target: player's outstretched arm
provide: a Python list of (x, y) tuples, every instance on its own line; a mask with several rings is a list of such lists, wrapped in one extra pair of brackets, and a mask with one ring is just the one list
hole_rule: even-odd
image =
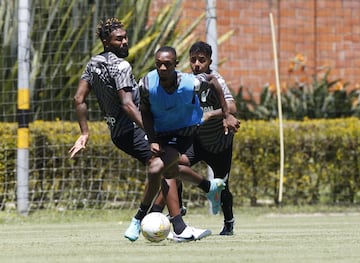
[(76, 93), (74, 97), (74, 102), (76, 113), (78, 118), (78, 122), (80, 127), (81, 134), (80, 136), (75, 143), (73, 147), (69, 150), (70, 156), (70, 158), (72, 158), (81, 150), (85, 148), (89, 137), (89, 131), (87, 121), (87, 111), (86, 98), (90, 92), (91, 87), (89, 83), (88, 82), (84, 80), (80, 80), (79, 83)]

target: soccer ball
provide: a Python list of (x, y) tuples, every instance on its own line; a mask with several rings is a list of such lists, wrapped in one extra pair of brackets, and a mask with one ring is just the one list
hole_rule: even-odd
[(141, 222), (141, 230), (144, 237), (148, 240), (152, 242), (159, 242), (163, 240), (168, 236), (169, 232), (170, 232), (171, 226), (169, 219), (163, 214), (159, 212), (152, 212), (145, 216)]

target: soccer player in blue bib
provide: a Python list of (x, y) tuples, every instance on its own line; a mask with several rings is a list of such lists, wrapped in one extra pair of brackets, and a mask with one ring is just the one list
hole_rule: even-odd
[[(233, 235), (234, 222), (233, 207), (233, 197), (229, 187), (229, 176), (231, 167), (232, 155), (232, 146), (234, 134), (240, 126), (240, 121), (230, 114), (229, 118), (234, 128), (228, 133), (223, 133), (223, 121), (221, 107), (221, 103), (216, 93), (211, 89), (200, 91), (200, 104), (204, 114), (203, 118), (204, 122), (198, 129), (194, 137), (193, 145), (188, 149), (182, 157), (182, 161), (189, 164), (191, 166), (201, 161), (205, 161), (213, 170), (215, 178), (221, 178), (225, 180), (226, 185), (220, 196), (212, 197), (218, 198), (219, 202), (212, 201), (212, 210), (213, 214), (217, 214), (221, 206), (224, 217), (224, 226), (219, 235)], [(211, 46), (204, 42), (200, 41), (193, 44), (189, 51), (191, 69), (194, 75), (203, 75), (204, 73), (213, 75), (221, 86), (228, 108), (231, 114), (236, 113), (236, 106), (234, 99), (223, 78), (219, 73), (214, 70), (210, 69), (212, 52)], [(162, 211), (164, 204), (163, 198), (160, 193), (152, 208), (155, 211)], [(181, 192), (181, 184), (178, 183), (179, 192)], [(179, 193), (180, 205), (181, 203), (181, 193)]]
[[(196, 76), (192, 74), (183, 73), (175, 70), (177, 63), (176, 51), (173, 47), (165, 46), (159, 49), (155, 55), (155, 61), (156, 69), (148, 73), (140, 82), (141, 111), (144, 127), (149, 139), (150, 147), (156, 161), (153, 162), (154, 167), (164, 167), (162, 170), (163, 176), (168, 179), (162, 181), (162, 192), (169, 209), (169, 200), (178, 199), (177, 193), (174, 189), (177, 185), (175, 178), (180, 174), (196, 174), (189, 166), (180, 164), (180, 157), (193, 144), (193, 137), (203, 121), (203, 111), (200, 106), (199, 96), (202, 92), (206, 92), (213, 89), (220, 101), (223, 126), (223, 132), (228, 133), (228, 128), (233, 129), (232, 125), (229, 128), (227, 120), (229, 115), (226, 102), (222, 93), (221, 87), (213, 76), (206, 74), (200, 74)], [(209, 230), (200, 230), (188, 227), (182, 221), (179, 207), (174, 207), (175, 214), (170, 210), (170, 222), (177, 222), (172, 238), (176, 241), (196, 240), (211, 234)], [(223, 180), (219, 179), (216, 182), (223, 185)], [(204, 185), (204, 190), (210, 187)], [(150, 164), (149, 171), (153, 168)]]

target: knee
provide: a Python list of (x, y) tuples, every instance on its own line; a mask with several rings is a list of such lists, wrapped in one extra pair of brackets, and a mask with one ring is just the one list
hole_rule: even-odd
[(149, 176), (152, 175), (150, 176), (156, 177), (160, 177), (160, 175), (162, 172), (164, 168), (164, 164), (161, 160), (160, 158), (153, 158), (155, 159), (151, 159), (148, 163), (148, 168)]
[(190, 161), (186, 155), (184, 154), (183, 153), (180, 157), (179, 162), (179, 164), (183, 165), (190, 166)]

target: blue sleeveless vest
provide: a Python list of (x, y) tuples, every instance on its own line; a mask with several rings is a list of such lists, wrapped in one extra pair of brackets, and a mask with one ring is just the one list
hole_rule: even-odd
[(155, 70), (149, 72), (147, 76), (149, 85), (149, 98), (154, 121), (154, 130), (157, 132), (166, 132), (175, 130), (200, 124), (202, 118), (203, 112), (200, 106), (199, 100), (194, 90), (194, 83), (195, 77), (191, 74), (177, 72), (177, 74), (181, 74), (180, 83), (178, 89), (171, 94), (169, 94), (160, 86), (159, 77), (157, 71)]

